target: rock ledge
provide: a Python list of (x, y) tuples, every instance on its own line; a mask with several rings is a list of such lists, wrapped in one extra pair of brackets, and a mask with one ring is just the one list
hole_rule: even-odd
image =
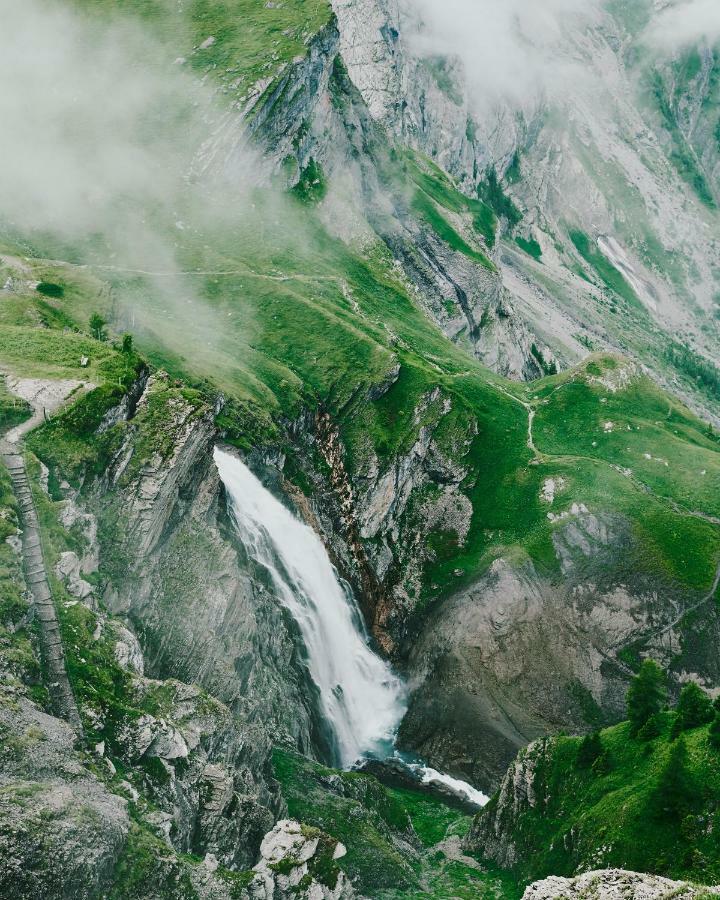
[(523, 900), (667, 900), (671, 897), (675, 900), (713, 896), (720, 896), (720, 887), (702, 887), (657, 876), (626, 871), (618, 869), (595, 870), (573, 878), (550, 877), (529, 886), (523, 896)]

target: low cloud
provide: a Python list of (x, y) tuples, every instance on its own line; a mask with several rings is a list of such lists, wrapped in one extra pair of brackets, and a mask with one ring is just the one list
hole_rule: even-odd
[(685, 0), (685, 2), (673, 3), (658, 13), (654, 20), (647, 29), (644, 36), (647, 43), (659, 49), (672, 51), (696, 44), (702, 41), (707, 41), (712, 44), (720, 43), (720, 0)]
[(409, 8), (419, 14), (424, 26), (416, 36), (416, 45), (423, 54), (454, 55), (461, 60), (466, 73), (471, 95), (480, 107), (508, 101), (521, 106), (534, 101), (542, 92), (567, 89), (569, 71), (578, 76), (578, 67), (562, 41), (566, 30), (581, 27), (590, 20), (597, 7), (595, 0), (458, 0), (408, 0)]
[(175, 54), (155, 41), (134, 18), (115, 16), (109, 19), (48, 0), (0, 0), (0, 14), (7, 40), (0, 55), (0, 228), (31, 243), (36, 249), (98, 266), (98, 273), (118, 271), (118, 278), (139, 276), (138, 288), (121, 288), (120, 308), (139, 328), (154, 315), (177, 322), (192, 319), (192, 328), (220, 336), (225, 326), (202, 297), (202, 280), (188, 275), (182, 256), (203, 269), (204, 242), (241, 224), (247, 208), (248, 181), (234, 171), (230, 186), (208, 171), (196, 179), (192, 176), (198, 154), (222, 115), (212, 91), (175, 61)]
[(90, 16), (80, 17), (67, 9), (38, 0), (0, 0), (0, 11), (6, 35), (12, 35), (0, 55), (0, 213), (20, 228), (43, 229), (74, 238), (89, 233), (113, 233), (116, 238), (127, 228), (126, 238), (143, 231), (143, 218), (152, 211), (168, 212), (200, 133), (196, 106), (200, 97), (195, 83), (164, 59), (158, 48), (133, 24), (100, 25)]

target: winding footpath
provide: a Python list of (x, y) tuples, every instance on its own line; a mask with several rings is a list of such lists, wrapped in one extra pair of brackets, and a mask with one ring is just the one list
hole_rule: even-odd
[[(700, 511), (686, 509), (671, 498), (659, 495), (640, 479), (621, 467), (599, 457), (592, 457), (579, 455), (555, 454), (539, 451), (534, 441), (533, 427), (536, 410), (535, 404), (524, 400), (494, 382), (486, 381), (510, 399), (521, 405), (526, 411), (528, 417), (527, 446), (534, 456), (534, 464), (556, 460), (564, 461), (581, 460), (594, 463), (599, 462), (604, 463), (627, 477), (639, 491), (650, 495), (660, 502), (665, 504), (679, 515), (700, 519), (716, 525), (720, 524), (720, 518)], [(661, 637), (676, 628), (686, 617), (717, 598), (720, 587), (720, 559), (717, 564), (713, 581), (708, 592), (688, 608), (683, 609), (672, 621), (642, 636), (646, 640)], [(624, 669), (630, 674), (634, 674), (633, 670), (624, 663), (616, 656), (612, 657), (608, 654), (602, 653), (605, 658)], [(558, 385), (549, 396), (560, 390), (565, 385)]]
[(46, 382), (27, 380), (15, 382), (8, 378), (8, 387), (33, 405), (33, 416), (0, 439), (0, 455), (9, 472), (20, 511), (22, 530), (22, 551), (26, 582), (30, 590), (39, 636), (41, 652), (47, 677), (47, 686), (55, 713), (69, 723), (78, 736), (82, 736), (82, 724), (77, 704), (68, 675), (59, 623), (44, 559), (38, 517), (21, 448), (22, 436), (42, 422), (45, 416), (58, 407), (69, 394), (80, 386), (80, 382)]

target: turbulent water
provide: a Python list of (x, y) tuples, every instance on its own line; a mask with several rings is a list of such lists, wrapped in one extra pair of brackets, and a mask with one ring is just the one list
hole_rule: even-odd
[(406, 763), (407, 767), (418, 779), (422, 784), (440, 786), (448, 790), (452, 793), (479, 807), (486, 805), (489, 801), (489, 797), (466, 782), (448, 775), (421, 763)]
[[(386, 662), (371, 649), (364, 624), (352, 593), (338, 576), (319, 537), (270, 493), (244, 463), (235, 456), (215, 448), (214, 459), (228, 496), (228, 506), (240, 538), (252, 558), (265, 568), (272, 580), (277, 596), (290, 612), (299, 627), (305, 646), (309, 671), (319, 691), (323, 714), (335, 738), (337, 763), (346, 769), (369, 754), (381, 758), (391, 753), (397, 728), (407, 708), (405, 687)], [(480, 807), (489, 799), (469, 784), (396, 754), (420, 783), (441, 785)]]
[(305, 645), (310, 673), (319, 690), (323, 713), (335, 737), (339, 764), (347, 768), (367, 754), (384, 754), (391, 745), (398, 725), (406, 709), (404, 685), (385, 662), (372, 650), (351, 591), (341, 582), (319, 537), (275, 498), (239, 459), (216, 448), (214, 458), (227, 492), (230, 510), (240, 537), (252, 557), (268, 571), (279, 598), (297, 622)]

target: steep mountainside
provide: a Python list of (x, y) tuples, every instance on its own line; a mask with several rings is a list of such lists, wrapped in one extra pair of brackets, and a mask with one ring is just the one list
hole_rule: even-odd
[[(175, 85), (157, 127), (171, 134), (172, 197), (87, 188), (93, 227), (52, 227), (0, 207), (0, 727), (6, 752), (0, 762), (0, 891), (20, 897), (519, 897), (528, 879), (615, 864), (710, 882), (720, 876), (713, 864), (671, 863), (667, 846), (651, 857), (630, 853), (627, 830), (606, 848), (595, 806), (616, 802), (608, 781), (638, 804), (670, 749), (666, 735), (645, 755), (617, 724), (602, 733), (618, 769), (601, 783), (572, 769), (579, 739), (548, 736), (619, 723), (629, 681), (645, 656), (667, 669), (672, 697), (691, 678), (712, 689), (720, 683), (720, 471), (718, 338), (718, 51), (708, 45), (660, 62), (642, 41), (645, 18), (610, 2), (579, 32), (564, 33), (555, 51), (588, 71), (577, 91), (479, 112), (461, 59), (426, 54), (415, 12), (393, 0), (317, 0), (120, 3), (57, 2), (89, 43), (111, 39), (120, 56), (141, 31), (144, 67)], [(392, 760), (362, 773), (333, 770), (333, 736), (298, 624), (269, 568), (238, 533), (212, 450), (220, 444), (243, 460), (269, 490), (321, 537), (343, 588), (358, 601), (357, 627), (408, 686)], [(399, 773), (405, 764), (500, 793), (471, 827), (468, 804)], [(715, 768), (703, 729), (687, 738), (691, 760)], [(140, 168), (157, 152), (140, 115)], [(694, 823), (704, 857), (712, 857), (714, 832)], [(73, 108), (69, 120), (79, 135), (93, 114)], [(119, 91), (106, 102), (124, 112), (136, 101)]]
[[(709, 366), (710, 381), (716, 384), (718, 219), (717, 50), (705, 44), (661, 60), (646, 45), (643, 30), (652, 17), (651, 3), (605, 4), (591, 13), (589, 26), (578, 33), (568, 28), (552, 47), (554, 66), (572, 79), (573, 92), (555, 90), (515, 106), (502, 101), (478, 118), (472, 84), (467, 88), (463, 61), (416, 54), (412, 37), (417, 28), (412, 5), (389, 0), (347, 0), (336, 4), (344, 59), (374, 118), (408, 144), (442, 165), (471, 197), (495, 198), (497, 178), (503, 181), (510, 198), (496, 209), (504, 225), (497, 257), (508, 306), (540, 343), (547, 343), (562, 361), (578, 359), (586, 347), (612, 346), (631, 350), (686, 392), (701, 369)], [(695, 399), (706, 408), (717, 404), (716, 387)], [(668, 335), (675, 345), (667, 351)]]
[(663, 874), (701, 884), (717, 884), (720, 879), (716, 826), (720, 757), (716, 743), (709, 739), (708, 726), (695, 727), (679, 737), (672, 731), (673, 715), (665, 712), (654, 741), (633, 734), (628, 722), (600, 731), (597, 746), (589, 750), (588, 739), (556, 737), (535, 742), (522, 752), (508, 771), (498, 794), (477, 817), (465, 843), (469, 847), (529, 880), (611, 867)]

